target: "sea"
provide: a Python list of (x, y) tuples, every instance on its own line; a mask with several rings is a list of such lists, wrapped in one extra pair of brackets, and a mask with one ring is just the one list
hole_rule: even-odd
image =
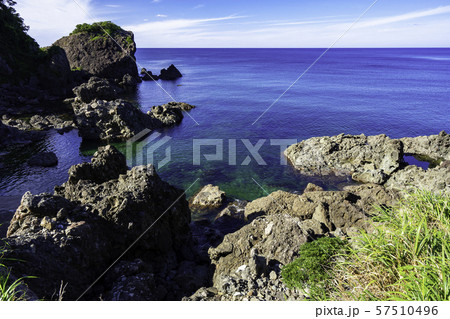
[[(145, 49), (137, 49), (136, 58), (139, 66), (158, 74), (161, 69), (174, 64), (184, 76), (176, 81), (144, 81), (130, 97), (145, 113), (153, 106), (173, 101), (186, 102), (197, 107), (185, 113), (183, 121), (178, 126), (151, 133), (141, 141), (115, 144), (127, 157), (129, 166), (153, 163), (164, 180), (186, 191), (188, 198), (206, 184), (218, 185), (231, 197), (244, 200), (252, 200), (279, 189), (300, 193), (310, 181), (328, 189), (339, 189), (353, 183), (348, 176), (306, 176), (296, 172), (281, 153), (286, 146), (315, 136), (328, 136), (340, 134), (385, 134), (393, 138), (434, 134), (444, 130), (450, 133), (450, 48), (368, 49), (331, 49), (322, 58), (316, 60), (326, 49)], [(40, 193), (52, 191), (54, 186), (66, 182), (70, 166), (90, 159), (99, 145), (91, 143), (83, 143), (74, 130), (63, 135), (53, 132), (42, 142), (16, 147), (12, 152), (0, 151), (0, 196), (20, 197), (24, 192)], [(60, 160), (58, 166), (50, 168), (31, 168), (26, 163), (29, 157), (40, 151), (54, 151)]]

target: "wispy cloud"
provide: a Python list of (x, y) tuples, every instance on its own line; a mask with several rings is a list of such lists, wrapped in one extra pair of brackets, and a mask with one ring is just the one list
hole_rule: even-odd
[(199, 9), (205, 7), (205, 5), (203, 4), (199, 4), (195, 6), (194, 5), (193, 9)]
[(410, 20), (426, 17), (443, 14), (450, 13), (450, 5), (448, 6), (442, 6), (432, 9), (425, 10), (421, 11), (416, 11), (394, 16), (383, 17), (379, 18), (372, 19), (360, 22), (356, 27), (370, 27), (383, 25)]
[(167, 15), (163, 14), (157, 14), (156, 17), (163, 18), (169, 17)]
[(117, 8), (122, 7), (122, 5), (112, 4), (107, 4), (103, 6), (106, 6), (104, 7)]
[[(22, 0), (17, 3), (16, 8), (19, 13), (24, 19), (25, 23), (30, 26), (29, 34), (38, 40), (40, 45), (44, 46), (49, 45), (61, 37), (68, 34), (75, 28), (76, 24), (88, 22), (92, 19), (72, 0), (42, 0), (38, 1), (32, 0)], [(92, 12), (92, 0), (77, 0), (80, 6), (84, 8), (88, 12)]]
[(152, 0), (152, 3), (157, 3), (161, 2), (161, 0)]

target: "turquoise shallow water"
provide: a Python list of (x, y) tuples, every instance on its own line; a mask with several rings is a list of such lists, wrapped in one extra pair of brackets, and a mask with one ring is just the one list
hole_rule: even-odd
[[(139, 63), (155, 73), (173, 62), (185, 76), (175, 82), (163, 81), (158, 82), (175, 100), (187, 102), (198, 106), (189, 113), (195, 120), (186, 115), (180, 126), (164, 130), (159, 138), (169, 136), (170, 140), (156, 151), (154, 158), (156, 163), (164, 158), (166, 147), (171, 147), (171, 162), (157, 170), (163, 178), (173, 184), (186, 189), (196, 181), (187, 194), (191, 194), (205, 184), (212, 183), (220, 186), (231, 196), (247, 200), (266, 195), (262, 188), (269, 192), (278, 189), (301, 191), (310, 180), (328, 188), (338, 188), (348, 183), (348, 178), (307, 177), (299, 174), (289, 166), (280, 165), (280, 147), (268, 144), (271, 139), (302, 140), (313, 136), (332, 135), (341, 133), (370, 135), (384, 133), (392, 137), (427, 135), (450, 129), (450, 49), (332, 49), (258, 121), (251, 125), (262, 113), (321, 53), (324, 49), (139, 49), (136, 56)], [(66, 180), (68, 166), (88, 159), (97, 145), (82, 144), (75, 131), (63, 135), (53, 134), (45, 141), (0, 157), (4, 167), (0, 169), (0, 195), (17, 195), (29, 190), (36, 193), (49, 190)], [(207, 161), (202, 157), (201, 165), (193, 165), (193, 139), (219, 139), (223, 141), (223, 160)], [(152, 106), (170, 102), (169, 96), (154, 82), (142, 82), (133, 98), (145, 112)], [(61, 163), (56, 168), (30, 169), (25, 164), (27, 158), (39, 149), (56, 151)], [(261, 139), (266, 140), (258, 152), (267, 165), (258, 165), (254, 158), (246, 165), (240, 165), (250, 154), (241, 139), (247, 139), (253, 146)], [(236, 166), (228, 163), (230, 139), (236, 140)], [(214, 152), (214, 147), (202, 147), (203, 154)], [(117, 144), (119, 148), (125, 152), (126, 144)], [(128, 153), (129, 165), (133, 160)]]

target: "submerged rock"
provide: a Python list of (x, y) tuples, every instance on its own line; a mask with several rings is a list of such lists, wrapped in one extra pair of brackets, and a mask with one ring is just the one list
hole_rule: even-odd
[(53, 152), (43, 152), (36, 154), (33, 156), (28, 160), (28, 164), (31, 166), (49, 167), (56, 166), (58, 163), (58, 159), (55, 153)]

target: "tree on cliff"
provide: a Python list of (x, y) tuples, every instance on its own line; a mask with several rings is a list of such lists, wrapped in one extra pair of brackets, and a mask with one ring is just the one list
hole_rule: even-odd
[(22, 78), (30, 73), (34, 71), (35, 66), (40, 53), (39, 46), (35, 40), (27, 34), (29, 28), (25, 25), (23, 20), (13, 7), (16, 3), (12, 0), (0, 0), (0, 83)]

